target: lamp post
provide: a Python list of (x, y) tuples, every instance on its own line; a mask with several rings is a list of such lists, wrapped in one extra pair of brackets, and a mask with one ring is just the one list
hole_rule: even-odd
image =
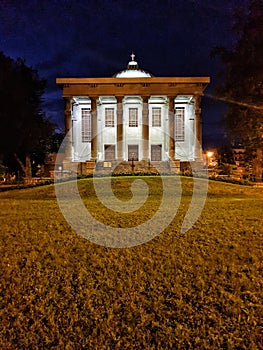
[(148, 169), (150, 172), (151, 168), (151, 162), (149, 157), (148, 162)]
[(134, 158), (135, 154), (133, 152), (131, 155), (132, 164), (131, 165), (132, 169), (132, 173), (134, 173), (134, 166), (135, 168), (134, 162)]
[(214, 152), (210, 151), (209, 151), (206, 153), (207, 157), (207, 166), (211, 165), (213, 154), (214, 156)]
[(62, 166), (60, 166), (58, 167), (59, 173), (59, 177), (61, 181), (62, 178)]

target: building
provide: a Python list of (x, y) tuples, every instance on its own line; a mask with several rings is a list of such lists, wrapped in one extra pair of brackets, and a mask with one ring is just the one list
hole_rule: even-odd
[(70, 169), (72, 162), (78, 162), (80, 171), (84, 173), (92, 171), (94, 167), (103, 169), (104, 167), (130, 169), (130, 163), (132, 160), (134, 169), (147, 170), (157, 162), (163, 165), (163, 170), (172, 172), (177, 171), (185, 162), (201, 160), (202, 133), (201, 126), (201, 111), (200, 104), (204, 89), (210, 81), (209, 77), (156, 77), (146, 71), (139, 69), (133, 53), (126, 69), (121, 71), (110, 78), (57, 78), (56, 82), (62, 89), (65, 102), (65, 129), (67, 133), (64, 165), (64, 169)]

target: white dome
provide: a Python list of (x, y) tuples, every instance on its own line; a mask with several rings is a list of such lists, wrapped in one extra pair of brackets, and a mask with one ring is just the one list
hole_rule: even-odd
[(115, 75), (116, 78), (128, 78), (145, 77), (151, 77), (151, 74), (146, 72), (142, 70), (130, 69), (128, 71), (128, 69), (120, 72)]
[(114, 77), (119, 78), (143, 78), (147, 77), (148, 78), (153, 76), (149, 73), (143, 70), (139, 69), (138, 64), (134, 59), (135, 55), (133, 54), (130, 56), (132, 57), (132, 61), (129, 62), (127, 68), (127, 69), (121, 71), (115, 74)]

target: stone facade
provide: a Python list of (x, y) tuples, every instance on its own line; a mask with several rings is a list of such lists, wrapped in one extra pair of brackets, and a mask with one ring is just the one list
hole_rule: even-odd
[(85, 173), (92, 172), (95, 166), (99, 169), (113, 168), (118, 172), (125, 172), (132, 167), (133, 171), (147, 172), (155, 170), (155, 164), (166, 172), (176, 172), (182, 163), (201, 160), (202, 152), (201, 107), (201, 97), (205, 88), (210, 81), (209, 77), (154, 77), (150, 74), (139, 69), (133, 55), (133, 59), (128, 65), (127, 69), (110, 78), (57, 78), (57, 84), (62, 88), (65, 105), (65, 117), (66, 145), (64, 165), (64, 169), (70, 169), (72, 162), (80, 163), (78, 172)]

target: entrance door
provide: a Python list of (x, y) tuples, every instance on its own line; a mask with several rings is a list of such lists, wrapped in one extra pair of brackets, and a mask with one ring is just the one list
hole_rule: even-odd
[(110, 161), (115, 160), (115, 145), (105, 145), (104, 147), (105, 157), (105, 161)]
[(130, 161), (135, 160), (133, 161), (138, 161), (139, 155), (139, 149), (138, 145), (128, 145), (128, 160)]
[(151, 161), (161, 161), (162, 159), (162, 145), (151, 145)]

